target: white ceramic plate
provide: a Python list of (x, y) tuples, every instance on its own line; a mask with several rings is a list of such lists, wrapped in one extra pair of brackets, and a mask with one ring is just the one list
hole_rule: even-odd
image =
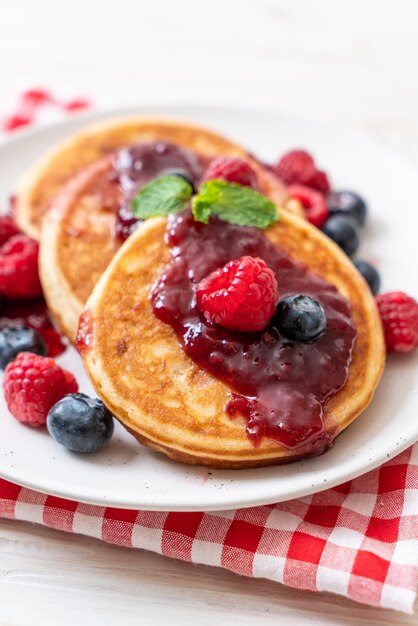
[[(356, 422), (338, 438), (333, 448), (320, 457), (283, 466), (251, 470), (219, 471), (177, 464), (141, 446), (118, 424), (111, 443), (99, 454), (88, 456), (72, 454), (54, 442), (45, 431), (26, 428), (11, 418), (0, 393), (0, 476), (33, 489), (67, 498), (100, 505), (172, 511), (229, 509), (276, 502), (307, 495), (339, 484), (360, 475), (399, 453), (418, 439), (418, 421), (416, 415), (418, 396), (418, 354), (391, 357), (372, 404)], [(182, 118), (208, 126), (237, 140), (265, 160), (272, 160), (291, 147), (303, 147), (312, 151), (323, 168), (330, 172), (335, 186), (358, 190), (369, 202), (370, 218), (364, 233), (361, 256), (374, 260), (383, 275), (383, 290), (402, 289), (417, 295), (418, 247), (417, 243), (418, 181), (413, 169), (372, 140), (349, 131), (282, 117), (272, 113), (208, 107), (158, 106), (126, 111), (116, 111), (111, 114), (138, 113)], [(49, 148), (88, 122), (110, 116), (102, 113), (76, 117), (54, 126), (22, 133), (0, 146), (0, 202), (2, 207), (21, 173)], [(58, 360), (76, 374), (82, 391), (93, 393), (76, 352), (72, 348)]]

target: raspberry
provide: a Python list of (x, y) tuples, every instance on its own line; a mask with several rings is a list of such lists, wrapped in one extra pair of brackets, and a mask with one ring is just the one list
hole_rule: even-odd
[(409, 352), (415, 349), (418, 345), (418, 303), (411, 297), (401, 292), (390, 292), (385, 294), (377, 295), (375, 299), (378, 307), (383, 326), (387, 348), (389, 351), (398, 352)]
[(67, 394), (70, 394), (77, 393), (78, 389), (78, 384), (74, 376), (70, 371), (62, 369), (63, 372), (67, 383)]
[(306, 181), (305, 185), (309, 187), (317, 190), (324, 194), (329, 193), (331, 188), (327, 175), (324, 171), (316, 170), (313, 176)]
[(214, 179), (223, 180), (241, 185), (250, 187), (255, 190), (258, 190), (258, 185), (257, 174), (245, 160), (235, 157), (219, 157), (209, 164), (202, 178), (201, 183)]
[(329, 211), (324, 196), (320, 192), (305, 186), (296, 184), (288, 187), (288, 191), (289, 197), (298, 200), (302, 205), (304, 209), (306, 217), (310, 223), (319, 228), (323, 225), (329, 215)]
[(52, 406), (66, 395), (77, 391), (78, 387), (73, 375), (60, 367), (53, 359), (26, 352), (21, 352), (16, 359), (7, 365), (3, 382), (3, 386), (7, 405), (13, 416), (19, 421), (36, 427), (43, 426), (46, 422), (47, 415)]
[(326, 172), (317, 169), (314, 160), (310, 154), (302, 150), (294, 150), (285, 154), (273, 168), (276, 173), (287, 185), (300, 184), (312, 188), (325, 194), (330, 191), (330, 185)]
[(209, 321), (231, 329), (246, 331), (258, 331), (264, 328), (275, 312), (278, 299), (278, 292), (276, 279), (274, 273), (262, 259), (249, 256), (245, 256), (237, 260), (231, 261), (202, 280), (197, 286), (196, 292), (198, 306)]
[(305, 184), (315, 176), (316, 170), (314, 161), (310, 154), (302, 150), (294, 150), (285, 154), (273, 168), (277, 175), (282, 179), (284, 183), (288, 185), (296, 183)]
[(42, 294), (42, 289), (39, 278), (38, 271), (38, 246), (37, 242), (24, 235), (15, 235), (0, 247), (0, 294), (7, 297), (11, 298), (32, 299)]
[(0, 216), (0, 246), (1, 246), (12, 237), (20, 233), (20, 232), (14, 221), (11, 216)]

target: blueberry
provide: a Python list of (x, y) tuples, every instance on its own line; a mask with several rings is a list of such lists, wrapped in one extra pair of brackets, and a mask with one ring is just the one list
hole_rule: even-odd
[(273, 321), (283, 335), (289, 339), (296, 341), (305, 342), (312, 341), (319, 338), (326, 331), (327, 319), (323, 308), (319, 302), (310, 296), (302, 294), (295, 294), (284, 298), (279, 301)]
[(113, 416), (99, 399), (93, 399), (82, 393), (76, 393), (67, 395), (53, 406), (50, 410), (47, 417), (47, 428), (52, 437), (59, 443), (71, 451), (90, 453), (99, 451), (110, 439), (114, 429)]
[(360, 242), (357, 227), (350, 219), (340, 215), (335, 215), (329, 218), (328, 218), (322, 228), (323, 232), (336, 243), (337, 243), (342, 250), (349, 256), (353, 255), (358, 248)]
[(23, 326), (8, 326), (0, 330), (0, 367), (3, 371), (10, 362), (21, 352), (31, 352), (42, 356), (46, 356), (47, 350), (45, 342), (42, 336), (36, 331), (31, 328)]
[(377, 294), (379, 290), (381, 281), (380, 276), (376, 269), (372, 265), (366, 261), (362, 260), (355, 260), (354, 264), (368, 284), (371, 290), (373, 295)]
[(332, 192), (328, 194), (326, 199), (330, 214), (331, 215), (335, 215), (337, 214), (346, 216), (353, 220), (357, 225), (362, 226), (365, 221), (367, 213), (367, 207), (365, 201), (357, 194), (351, 191), (344, 191)]

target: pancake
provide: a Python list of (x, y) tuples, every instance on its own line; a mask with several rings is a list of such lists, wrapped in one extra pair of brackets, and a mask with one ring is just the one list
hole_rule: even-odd
[[(246, 150), (233, 142), (207, 129), (175, 121), (138, 117), (130, 117), (110, 120), (92, 125), (79, 132), (45, 157), (25, 174), (19, 183), (16, 193), (16, 220), (20, 228), (27, 234), (36, 239), (40, 238), (41, 225), (43, 216), (52, 201), (66, 182), (88, 165), (124, 146), (141, 142), (160, 140), (174, 143), (205, 155), (233, 155), (248, 159), (257, 170), (263, 169), (255, 159), (250, 156)], [(283, 189), (272, 174), (266, 173), (262, 191), (273, 199), (276, 192), (282, 199)]]
[[(231, 388), (199, 366), (185, 354), (172, 327), (156, 319), (149, 298), (151, 287), (167, 266), (170, 250), (164, 242), (166, 219), (154, 218), (141, 224), (118, 252), (97, 284), (88, 301), (80, 322), (78, 345), (85, 367), (98, 394), (116, 417), (138, 441), (177, 461), (219, 468), (246, 468), (282, 463), (312, 455), (312, 446), (304, 444), (296, 449), (290, 449), (264, 437), (258, 447), (254, 447), (247, 437), (244, 418), (229, 419), (224, 410)], [(357, 333), (346, 385), (324, 404), (324, 428), (331, 438), (345, 429), (367, 406), (371, 400), (383, 370), (385, 359), (385, 349), (380, 319), (371, 293), (363, 279), (343, 252), (318, 230), (297, 216), (283, 212), (280, 221), (265, 231), (266, 237), (291, 257), (305, 264), (316, 274), (335, 286), (350, 304)]]
[[(44, 217), (41, 240), (40, 263), (40, 272), (44, 293), (49, 307), (61, 330), (70, 340), (74, 340), (80, 315), (86, 301), (97, 281), (123, 242), (114, 236), (117, 209), (122, 199), (121, 190), (112, 178), (114, 152), (83, 168), (62, 186)], [(141, 134), (138, 120), (137, 126), (130, 125), (129, 129), (135, 128), (135, 139), (158, 140), (168, 138), (178, 146), (197, 152), (203, 162), (208, 162), (222, 150), (222, 154), (237, 154), (249, 161), (256, 172), (260, 191), (278, 204), (285, 202), (286, 190), (277, 178), (242, 150), (220, 137), (202, 129), (176, 124), (143, 122), (144, 128)], [(33, 217), (39, 214), (34, 210), (43, 207), (51, 189), (57, 190), (56, 183), (52, 184), (52, 172), (57, 165), (57, 180), (63, 181), (61, 162), (64, 158), (65, 150), (61, 154), (51, 159), (49, 168), (33, 187), (27, 198), (31, 197), (33, 201), (22, 203), (22, 195), (19, 202), (21, 219), (25, 214), (21, 207), (27, 207), (25, 224), (30, 213)], [(79, 140), (73, 144), (78, 146), (81, 161), (86, 159)], [(126, 130), (120, 136), (124, 141), (128, 139)], [(39, 193), (43, 185), (48, 185), (44, 194)], [(101, 134), (109, 141), (108, 131)], [(292, 210), (299, 210), (296, 202)], [(34, 201), (35, 196), (43, 201)], [(116, 132), (112, 126), (113, 131), (112, 140)], [(71, 158), (77, 156), (71, 152)], [(97, 157), (98, 147), (94, 152)], [(30, 205), (34, 211), (29, 212)]]

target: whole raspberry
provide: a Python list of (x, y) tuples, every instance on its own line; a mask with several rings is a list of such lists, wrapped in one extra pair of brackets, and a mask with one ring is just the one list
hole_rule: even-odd
[(11, 217), (7, 215), (8, 216), (0, 216), (0, 246), (1, 246), (12, 237), (20, 232), (18, 228)]
[(42, 294), (42, 289), (39, 278), (38, 271), (38, 243), (27, 236), (18, 234), (12, 237), (0, 247), (0, 295), (10, 298), (25, 299), (29, 299), (34, 298)]
[(66, 395), (77, 391), (78, 386), (73, 375), (60, 367), (53, 359), (22, 351), (15, 359), (7, 365), (3, 382), (3, 386), (6, 402), (10, 412), (19, 421), (36, 427), (43, 426), (46, 422), (47, 415), (51, 407)]
[(327, 174), (324, 171), (316, 170), (313, 176), (306, 181), (305, 185), (309, 187), (317, 190), (324, 194), (329, 193), (331, 188)]
[(293, 150), (284, 155), (273, 168), (277, 175), (282, 179), (284, 183), (289, 185), (294, 183), (305, 184), (314, 177), (316, 170), (314, 161), (311, 155), (307, 152), (303, 150)]
[(329, 211), (324, 196), (320, 192), (305, 186), (296, 184), (288, 186), (288, 191), (289, 197), (297, 200), (302, 204), (307, 220), (315, 226), (319, 228), (323, 225), (329, 215)]
[(235, 157), (220, 157), (209, 163), (209, 164), (200, 182), (201, 183), (214, 179), (223, 180), (241, 185), (250, 187), (255, 190), (258, 190), (258, 185), (257, 174), (245, 160)]
[(377, 295), (375, 299), (378, 307), (383, 326), (387, 348), (389, 351), (406, 353), (415, 349), (418, 345), (418, 304), (413, 298), (402, 292), (389, 292), (389, 293)]
[(243, 331), (258, 331), (264, 328), (275, 312), (278, 299), (277, 282), (274, 273), (261, 258), (256, 258), (249, 256), (245, 256), (237, 260), (231, 261), (202, 280), (197, 286), (196, 293), (198, 306), (208, 320), (212, 322), (231, 329)]
[(77, 392), (78, 390), (78, 384), (74, 376), (70, 371), (63, 369), (61, 370), (63, 371), (67, 384), (67, 394), (72, 394)]

